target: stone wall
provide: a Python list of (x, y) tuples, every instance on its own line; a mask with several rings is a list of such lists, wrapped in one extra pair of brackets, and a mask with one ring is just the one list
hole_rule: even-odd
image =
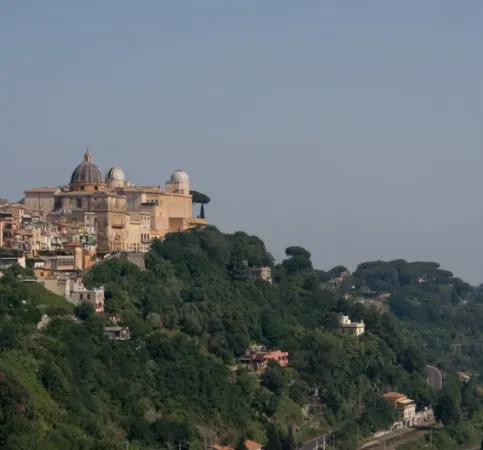
[(138, 266), (141, 270), (145, 270), (145, 253), (137, 252), (122, 252), (115, 256), (117, 257), (123, 261), (127, 261), (132, 263)]

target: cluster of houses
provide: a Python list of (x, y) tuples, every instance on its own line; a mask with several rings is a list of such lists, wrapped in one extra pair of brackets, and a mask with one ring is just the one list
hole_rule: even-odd
[(282, 367), (287, 367), (289, 354), (287, 352), (279, 350), (273, 350), (269, 351), (264, 345), (252, 345), (239, 360), (241, 364), (252, 370), (256, 373), (259, 374), (263, 373), (266, 369), (270, 360), (276, 361)]
[(31, 258), (38, 262), (45, 262), (45, 269), (61, 267), (72, 270), (86, 270), (94, 264), (96, 260), (97, 241), (94, 218), (90, 216), (82, 223), (68, 222), (62, 219), (57, 220), (46, 216), (42, 211), (28, 208), (23, 204), (0, 201), (0, 247), (8, 251), (2, 252), (0, 265), (12, 263), (13, 259), (17, 258), (20, 265), (25, 267), (25, 257)]

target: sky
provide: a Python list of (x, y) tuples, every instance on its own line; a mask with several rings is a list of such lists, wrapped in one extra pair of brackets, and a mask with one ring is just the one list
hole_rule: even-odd
[(0, 9), (0, 197), (19, 200), (27, 188), (66, 184), (88, 145), (95, 163), (105, 172), (112, 166), (122, 167), (133, 184), (163, 185), (173, 170), (180, 168), (189, 172), (192, 189), (207, 193), (212, 199), (206, 210), (208, 221), (227, 233), (240, 229), (260, 237), (279, 261), (288, 245), (300, 245), (310, 250), (315, 267), (325, 270), (342, 263), (352, 269), (363, 261), (382, 259), (432, 260), (471, 283), (483, 283), (483, 27), (483, 2), (479, 0), (263, 0), (228, 1), (224, 0), (84, 0), (78, 3), (61, 0), (1, 0)]

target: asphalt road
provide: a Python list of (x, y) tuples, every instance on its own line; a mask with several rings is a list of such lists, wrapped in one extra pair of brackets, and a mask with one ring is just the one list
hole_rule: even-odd
[(426, 368), (427, 368), (428, 376), (428, 384), (434, 389), (438, 391), (442, 389), (443, 383), (443, 375), (441, 371), (437, 368), (436, 367), (431, 365), (427, 365)]

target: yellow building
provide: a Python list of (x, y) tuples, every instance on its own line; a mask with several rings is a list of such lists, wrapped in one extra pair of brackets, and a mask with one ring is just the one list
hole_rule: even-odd
[(169, 231), (183, 231), (197, 224), (206, 224), (206, 219), (192, 218), (192, 201), (189, 178), (186, 172), (179, 170), (174, 171), (164, 190), (157, 186), (136, 186), (127, 180), (122, 169), (116, 167), (109, 169), (105, 179), (99, 169), (92, 161), (92, 155), (88, 150), (84, 156), (84, 161), (74, 169), (69, 184), (61, 187), (45, 187), (24, 191), (26, 209), (39, 209), (52, 220), (62, 220), (82, 226), (94, 228), (97, 238), (97, 253), (106, 253), (114, 251), (139, 252), (147, 252), (151, 239), (164, 237)]

